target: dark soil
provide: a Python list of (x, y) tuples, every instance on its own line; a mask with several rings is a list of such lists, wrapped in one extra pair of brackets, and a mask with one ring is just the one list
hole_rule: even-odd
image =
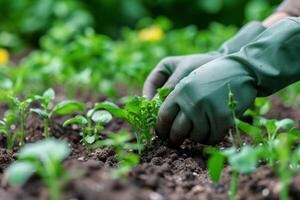
[[(221, 183), (217, 184), (212, 183), (209, 179), (206, 167), (206, 162), (207, 158), (202, 153), (203, 146), (199, 145), (193, 145), (187, 141), (184, 145), (177, 149), (173, 149), (166, 146), (162, 145), (158, 139), (154, 139), (152, 146), (145, 150), (141, 157), (141, 164), (134, 167), (126, 180), (113, 180), (110, 175), (110, 170), (118, 165), (114, 156), (114, 151), (110, 148), (98, 149), (94, 151), (90, 151), (80, 143), (80, 137), (75, 127), (71, 128), (62, 128), (61, 123), (63, 119), (56, 118), (51, 125), (51, 136), (67, 141), (70, 145), (72, 149), (71, 155), (64, 163), (65, 168), (73, 178), (69, 183), (63, 186), (63, 199), (94, 200), (94, 199), (113, 200), (145, 200), (184, 200), (213, 199), (228, 199), (228, 192), (230, 184), (230, 170), (227, 166), (222, 175)], [(270, 169), (265, 166), (260, 166), (256, 172), (249, 176), (240, 176), (238, 192), (235, 199), (247, 199), (251, 200), (264, 199), (278, 199), (280, 189), (280, 185), (275, 175)], [(0, 152), (0, 199), (6, 200), (39, 199), (49, 199), (49, 192), (37, 177), (33, 177), (24, 187), (18, 188), (10, 187), (3, 176), (3, 172), (8, 165), (16, 159), (16, 150), (12, 152), (4, 149), (4, 144), (1, 143)], [(274, 99), (274, 106), (268, 117), (284, 118), (289, 117), (295, 119), (299, 127), (300, 116), (297, 111), (285, 107), (276, 99)], [(40, 120), (32, 116), (29, 120), (27, 130), (27, 138), (28, 142), (32, 142), (42, 139), (43, 126)], [(290, 187), (290, 193), (291, 199), (300, 199), (300, 173), (294, 179)], [(127, 124), (120, 120), (114, 120), (107, 128), (111, 131), (117, 131), (123, 128), (129, 129)], [(226, 138), (219, 146), (227, 146), (229, 143)], [(1, 105), (0, 113), (3, 113), (2, 106)], [(1, 137), (1, 141), (5, 140)]]

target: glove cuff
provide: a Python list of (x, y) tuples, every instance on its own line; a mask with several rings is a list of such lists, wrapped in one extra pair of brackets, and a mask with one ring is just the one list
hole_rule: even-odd
[(265, 30), (265, 27), (261, 24), (263, 23), (256, 21), (252, 21), (254, 22), (251, 22), (242, 27), (238, 33), (232, 38), (224, 43), (218, 51), (220, 53), (224, 55), (233, 53), (237, 52), (245, 45), (249, 43), (254, 40), (257, 36)]
[(299, 54), (300, 50), (300, 18), (293, 17), (289, 17), (283, 20), (282, 20), (265, 31), (254, 41), (243, 48), (237, 53), (227, 57), (236, 61), (254, 77), (259, 96), (268, 96), (289, 85), (299, 80), (300, 80), (300, 58)]

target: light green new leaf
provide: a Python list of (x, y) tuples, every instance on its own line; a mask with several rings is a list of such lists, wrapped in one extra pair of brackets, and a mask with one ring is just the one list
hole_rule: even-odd
[(6, 177), (8, 178), (8, 182), (13, 186), (21, 186), (25, 184), (30, 177), (34, 174), (36, 170), (33, 164), (29, 162), (25, 161), (17, 161), (15, 162), (9, 166), (6, 172)]
[(210, 177), (213, 182), (218, 182), (220, 179), (222, 171), (224, 167), (224, 161), (225, 157), (220, 153), (218, 152), (214, 152), (216, 153), (213, 153), (208, 161), (208, 168)]
[(70, 126), (68, 125), (74, 124), (78, 124), (80, 125), (87, 124), (87, 119), (84, 117), (80, 115), (78, 115), (73, 118), (69, 119), (63, 123), (63, 127)]
[(43, 93), (43, 97), (49, 100), (54, 100), (55, 96), (55, 91), (51, 88), (50, 88)]
[(100, 123), (104, 125), (109, 123), (112, 119), (112, 115), (107, 111), (105, 110), (102, 110), (94, 112), (92, 116), (92, 120), (97, 123)]
[(255, 149), (254, 149), (249, 146), (243, 146), (239, 153), (238, 152), (228, 157), (228, 160), (230, 165), (234, 170), (239, 172), (243, 174), (248, 174), (252, 172), (256, 169), (258, 158), (257, 160), (257, 155)]
[(294, 127), (295, 127), (295, 123), (294, 120), (286, 118), (287, 119), (283, 119), (281, 120), (276, 122), (275, 124), (278, 130), (279, 129), (289, 130)]
[(84, 111), (85, 107), (84, 104), (80, 103), (76, 101), (69, 100), (65, 100), (57, 104), (53, 109), (52, 113), (54, 113), (58, 115), (67, 115), (73, 113), (77, 111)]
[(64, 141), (58, 140), (53, 138), (49, 138), (49, 139), (38, 141), (38, 142), (25, 145), (20, 151), (19, 155), (19, 159), (25, 159), (29, 158), (33, 159), (37, 159), (43, 162), (43, 163), (47, 163), (51, 160), (61, 161), (67, 157), (69, 155), (70, 151), (68, 144)]
[(238, 119), (236, 119), (235, 122), (238, 128), (243, 132), (250, 136), (253, 142), (253, 143), (258, 144), (259, 142), (263, 142), (265, 140), (263, 132), (260, 128), (257, 127), (242, 121)]
[(88, 135), (84, 137), (84, 140), (89, 144), (93, 144), (96, 140), (96, 136), (92, 135), (90, 136)]
[(30, 109), (30, 112), (37, 113), (42, 119), (46, 119), (49, 118), (48, 112), (47, 114), (45, 111), (44, 111), (40, 109)]
[(102, 103), (97, 103), (94, 108), (95, 110), (104, 109), (111, 113), (113, 116), (118, 117), (124, 119), (126, 119), (127, 116), (125, 111), (120, 108), (115, 104), (111, 102), (104, 102)]

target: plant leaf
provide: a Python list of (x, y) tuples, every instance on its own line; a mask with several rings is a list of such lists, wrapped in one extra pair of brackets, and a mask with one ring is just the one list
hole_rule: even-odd
[(258, 160), (257, 157), (255, 149), (250, 147), (251, 146), (243, 146), (241, 150), (233, 155), (228, 157), (228, 160), (231, 167), (235, 170), (243, 174), (248, 174), (252, 172), (256, 169), (257, 161)]
[(48, 100), (54, 100), (55, 96), (55, 91), (51, 88), (50, 88), (43, 93), (43, 97), (47, 99)]
[(111, 102), (104, 102), (102, 103), (97, 103), (94, 108), (95, 110), (104, 109), (111, 113), (113, 116), (118, 117), (124, 119), (126, 119), (127, 116), (125, 111), (120, 108), (115, 104)]
[(13, 186), (21, 186), (25, 184), (30, 177), (34, 174), (36, 170), (34, 165), (31, 163), (27, 161), (17, 161), (15, 162), (9, 166), (6, 172), (6, 177), (8, 178), (8, 182)]
[(47, 163), (52, 160), (61, 161), (67, 157), (69, 155), (70, 151), (68, 144), (66, 142), (52, 138), (48, 138), (50, 139), (43, 140), (33, 143), (25, 145), (20, 151), (19, 155), (19, 159), (36, 159), (42, 161), (43, 163)]
[(109, 123), (112, 119), (112, 115), (107, 111), (105, 110), (102, 110), (94, 112), (92, 116), (92, 120), (97, 123), (100, 123), (104, 125)]
[(93, 144), (96, 140), (96, 136), (93, 135), (91, 136), (88, 135), (84, 137), (84, 140), (89, 144)]
[(30, 112), (37, 113), (42, 119), (46, 119), (49, 118), (48, 112), (47, 114), (45, 111), (44, 111), (40, 109), (30, 109)]
[(87, 119), (84, 117), (80, 115), (78, 115), (74, 117), (67, 120), (63, 123), (63, 127), (70, 126), (68, 125), (75, 124), (81, 124), (79, 125), (87, 124)]
[(85, 107), (84, 104), (80, 103), (76, 101), (68, 100), (66, 100), (59, 103), (53, 108), (52, 113), (54, 113), (58, 115), (67, 115), (73, 113), (77, 111), (84, 111)]
[(264, 137), (263, 131), (259, 128), (257, 127), (242, 121), (238, 119), (236, 119), (235, 122), (238, 128), (243, 132), (250, 136), (253, 142), (253, 143), (258, 144), (259, 142), (263, 142), (265, 140)]
[(279, 129), (289, 130), (294, 127), (295, 127), (295, 121), (291, 119), (285, 118), (287, 119), (283, 119), (279, 121), (275, 122), (275, 124), (278, 130)]
[(220, 153), (218, 152), (216, 152), (212, 154), (208, 161), (208, 168), (211, 180), (214, 182), (218, 182), (220, 179), (222, 171), (224, 167), (224, 161), (225, 157)]

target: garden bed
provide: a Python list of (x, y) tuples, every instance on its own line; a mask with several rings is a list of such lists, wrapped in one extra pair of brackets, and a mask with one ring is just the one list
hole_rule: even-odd
[[(223, 172), (221, 181), (217, 184), (210, 181), (207, 166), (207, 157), (202, 152), (204, 146), (198, 145), (193, 145), (187, 141), (184, 145), (177, 149), (173, 149), (164, 145), (155, 137), (153, 144), (146, 149), (141, 156), (141, 163), (133, 168), (129, 174), (128, 179), (120, 180), (115, 180), (111, 178), (110, 169), (117, 167), (118, 163), (114, 155), (114, 150), (108, 147), (91, 151), (89, 150), (80, 143), (80, 137), (77, 130), (72, 128), (63, 128), (61, 124), (65, 120), (61, 118), (55, 118), (51, 124), (52, 130), (50, 134), (52, 136), (68, 142), (71, 148), (71, 155), (63, 162), (67, 172), (72, 176), (72, 180), (63, 186), (63, 199), (106, 199), (121, 199), (125, 200), (134, 199), (157, 200), (170, 199), (174, 200), (189, 199), (229, 199), (228, 194), (230, 186), (230, 170), (227, 166)], [(239, 178), (238, 191), (235, 199), (278, 199), (281, 187), (273, 171), (266, 166), (262, 165), (253, 173), (249, 176), (241, 175)], [(17, 150), (13, 151), (5, 150), (3, 143), (0, 149), (0, 199), (11, 200), (18, 199), (49, 199), (49, 195), (48, 191), (40, 179), (33, 177), (26, 185), (21, 188), (10, 187), (4, 178), (3, 174), (8, 165), (15, 160)], [(298, 112), (282, 105), (277, 98), (273, 98), (273, 109), (268, 113), (268, 117), (284, 118), (288, 117), (296, 120), (298, 127), (300, 116)], [(27, 132), (27, 142), (33, 142), (42, 139), (43, 125), (42, 121), (35, 117), (31, 117), (26, 128)], [(118, 119), (114, 119), (106, 128), (103, 134), (105, 138), (105, 133), (111, 131), (115, 132), (122, 129), (129, 129), (128, 124)], [(300, 187), (299, 182), (300, 174), (298, 173), (290, 186), (290, 196), (294, 199), (299, 199), (300, 195)], [(227, 137), (219, 146), (224, 147), (231, 146)], [(5, 107), (1, 107), (1, 115)], [(243, 137), (246, 142), (247, 138)]]

